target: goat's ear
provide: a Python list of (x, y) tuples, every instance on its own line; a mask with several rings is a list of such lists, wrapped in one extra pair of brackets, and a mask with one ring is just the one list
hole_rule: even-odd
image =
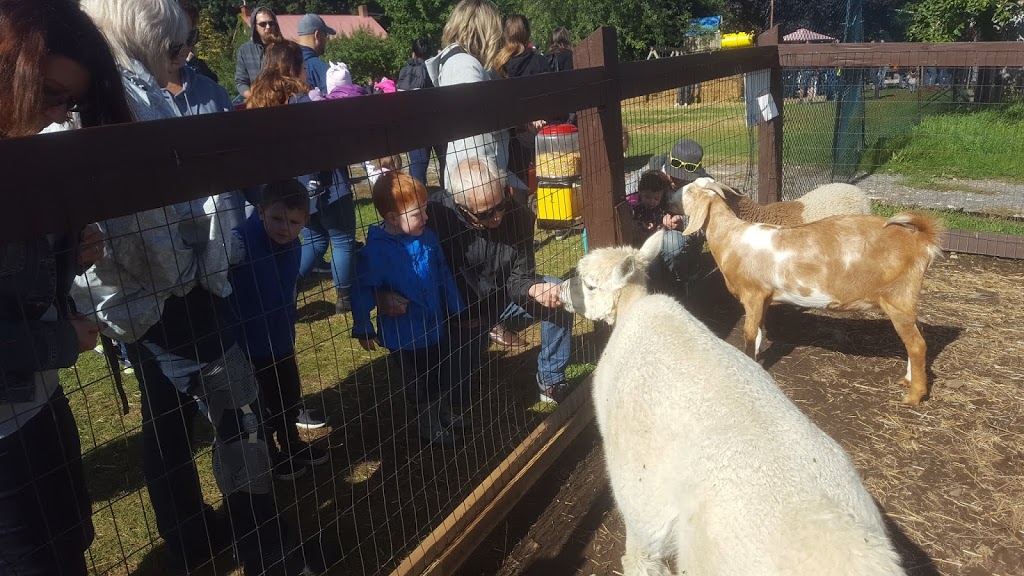
[(691, 195), (691, 201), (688, 208), (691, 209), (686, 213), (689, 219), (686, 227), (682, 232), (683, 235), (690, 235), (702, 229), (708, 217), (709, 212), (710, 198), (705, 190), (692, 190), (688, 193)]
[(734, 189), (724, 184), (716, 182), (714, 182), (704, 187), (708, 190), (712, 191), (720, 197), (727, 200), (727, 195), (740, 195)]
[(661, 251), (663, 241), (664, 231), (660, 230), (650, 236), (640, 248), (638, 256), (647, 263), (653, 262), (659, 255)]

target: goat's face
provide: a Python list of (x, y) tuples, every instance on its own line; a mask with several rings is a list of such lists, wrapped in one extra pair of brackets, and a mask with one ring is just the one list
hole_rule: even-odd
[(620, 292), (630, 285), (646, 290), (647, 268), (652, 261), (659, 256), (662, 244), (663, 232), (659, 231), (652, 235), (639, 250), (631, 247), (618, 247), (597, 249), (580, 259), (577, 266), (577, 275), (563, 282), (560, 288), (560, 298), (566, 310), (588, 318), (614, 324)]
[(714, 179), (707, 177), (702, 177), (678, 189), (670, 196), (666, 200), (666, 207), (669, 212), (674, 214), (690, 216), (690, 213), (686, 207), (684, 201), (686, 190), (698, 187), (702, 188), (714, 182)]
[(739, 196), (738, 192), (723, 184), (716, 182), (710, 178), (699, 178), (692, 183), (685, 186), (675, 194), (673, 200), (678, 202), (682, 207), (689, 220), (687, 227), (683, 230), (681, 234), (689, 235), (703, 229), (707, 222), (711, 206), (715, 196), (725, 200), (730, 196)]

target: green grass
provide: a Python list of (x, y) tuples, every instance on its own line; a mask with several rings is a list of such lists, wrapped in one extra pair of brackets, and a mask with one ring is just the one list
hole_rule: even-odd
[(909, 210), (929, 214), (939, 219), (947, 230), (964, 230), (978, 232), (985, 232), (1024, 235), (1024, 221), (1002, 218), (995, 216), (985, 216), (953, 210), (936, 210), (899, 207), (873, 202), (872, 209), (874, 213), (882, 216), (889, 217), (901, 212)]

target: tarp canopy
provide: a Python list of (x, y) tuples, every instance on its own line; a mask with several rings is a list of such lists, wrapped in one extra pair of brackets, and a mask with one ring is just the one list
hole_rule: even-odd
[(712, 16), (689, 20), (689, 28), (685, 35), (686, 36), (693, 36), (707, 34), (711, 34), (717, 31), (721, 24), (721, 16)]
[(800, 28), (793, 32), (784, 36), (782, 41), (788, 43), (807, 42), (835, 42), (839, 41), (835, 38), (809, 30), (805, 28)]

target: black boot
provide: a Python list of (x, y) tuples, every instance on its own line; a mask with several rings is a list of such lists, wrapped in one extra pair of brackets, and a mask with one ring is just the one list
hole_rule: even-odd
[(345, 288), (337, 288), (336, 314), (343, 314), (351, 311), (351, 302), (349, 289)]

